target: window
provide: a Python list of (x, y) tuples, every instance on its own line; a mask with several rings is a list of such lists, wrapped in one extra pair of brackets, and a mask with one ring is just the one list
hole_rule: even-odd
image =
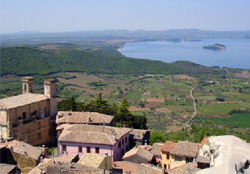
[(35, 112), (31, 112), (31, 116), (36, 116), (37, 115), (37, 111), (33, 111)]
[(118, 147), (119, 149), (121, 146), (121, 142), (119, 140)]
[(194, 162), (192, 161), (195, 159), (187, 157), (186, 157), (186, 163)]
[(122, 156), (125, 154), (124, 149), (122, 149)]
[(23, 112), (22, 114), (22, 118), (25, 119), (26, 119), (26, 112)]
[(63, 145), (62, 150), (62, 151), (66, 151), (66, 145)]
[(95, 149), (95, 153), (99, 153), (99, 147), (96, 147)]
[(38, 122), (38, 129), (42, 128), (41, 127), (41, 122)]
[(41, 133), (38, 133), (38, 139), (41, 139)]
[(87, 147), (87, 153), (91, 153), (91, 148), (89, 147)]
[(182, 161), (182, 157), (175, 157), (175, 161)]
[(80, 145), (78, 148), (78, 153), (82, 153), (82, 147)]
[(127, 137), (125, 137), (125, 143), (127, 143)]
[(124, 145), (124, 137), (122, 140), (122, 145)]
[(166, 157), (166, 159), (169, 159), (169, 154), (167, 154)]
[(126, 151), (129, 151), (129, 146), (127, 145), (126, 147)]

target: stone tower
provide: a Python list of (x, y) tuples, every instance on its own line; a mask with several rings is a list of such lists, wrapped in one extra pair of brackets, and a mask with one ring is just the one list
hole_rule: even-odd
[(50, 114), (52, 118), (53, 119), (57, 113), (57, 94), (56, 87), (57, 79), (53, 78), (48, 78), (44, 80), (44, 95), (48, 97), (49, 99), (50, 97)]
[(44, 95), (50, 98), (55, 98), (57, 96), (56, 87), (57, 79), (53, 78), (47, 78), (46, 80), (45, 78), (44, 85)]
[(23, 94), (26, 93), (33, 93), (34, 91), (34, 87), (33, 82), (34, 78), (32, 77), (30, 77), (26, 76), (28, 77), (23, 77), (21, 81), (22, 81), (22, 86)]

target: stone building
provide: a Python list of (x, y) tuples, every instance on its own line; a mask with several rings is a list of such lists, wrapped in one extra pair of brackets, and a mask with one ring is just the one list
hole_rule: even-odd
[(3, 138), (5, 140), (18, 139), (26, 142), (33, 145), (39, 145), (47, 143), (51, 141), (51, 117), (55, 117), (57, 110), (57, 104), (56, 95), (57, 97), (56, 88), (56, 84), (57, 80), (53, 78), (46, 79), (44, 82), (44, 94), (34, 94), (34, 86), (32, 77), (23, 77), (22, 82), (23, 94), (6, 98), (0, 99), (0, 138)]
[[(6, 143), (0, 143), (1, 151), (0, 161), (7, 164), (17, 165), (18, 170), (21, 170), (21, 173), (27, 173), (38, 164), (42, 161), (42, 159), (47, 157), (48, 155), (48, 149), (43, 147), (36, 147), (21, 141), (14, 140)], [(1, 169), (0, 172), (1, 174)]]
[(161, 150), (161, 154), (162, 160), (161, 159), (162, 167), (164, 167), (166, 169), (172, 169), (178, 167), (179, 167), (188, 163), (194, 162), (196, 158), (198, 153), (199, 145), (200, 144), (186, 141), (180, 141), (176, 143), (170, 142), (172, 141), (167, 141), (164, 145)]
[(78, 154), (80, 157), (86, 153), (94, 153), (111, 156), (113, 161), (121, 160), (123, 155), (129, 150), (129, 132), (131, 131), (125, 128), (121, 128), (105, 126), (81, 124), (73, 124), (71, 125), (67, 125), (63, 130), (58, 139), (58, 150), (60, 155), (67, 155)]

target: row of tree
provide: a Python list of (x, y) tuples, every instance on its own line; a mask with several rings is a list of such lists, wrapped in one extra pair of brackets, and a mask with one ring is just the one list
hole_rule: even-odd
[(83, 102), (77, 102), (74, 97), (71, 97), (62, 101), (58, 102), (58, 110), (61, 111), (78, 111), (93, 112), (97, 112), (109, 115), (113, 115), (114, 117), (113, 121), (112, 122), (113, 126), (122, 127), (131, 127), (139, 129), (145, 129), (147, 128), (146, 124), (147, 120), (145, 116), (136, 116), (132, 114), (131, 113), (128, 109), (128, 103), (126, 99), (122, 99), (119, 106), (115, 105), (116, 104), (111, 105), (108, 101), (102, 98), (102, 94), (100, 93), (95, 99), (85, 103)]

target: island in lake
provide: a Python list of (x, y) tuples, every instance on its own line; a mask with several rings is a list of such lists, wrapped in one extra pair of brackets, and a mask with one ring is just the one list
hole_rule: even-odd
[(221, 44), (215, 44), (213, 45), (207, 46), (203, 46), (204, 49), (208, 49), (217, 50), (225, 50), (225, 46)]

